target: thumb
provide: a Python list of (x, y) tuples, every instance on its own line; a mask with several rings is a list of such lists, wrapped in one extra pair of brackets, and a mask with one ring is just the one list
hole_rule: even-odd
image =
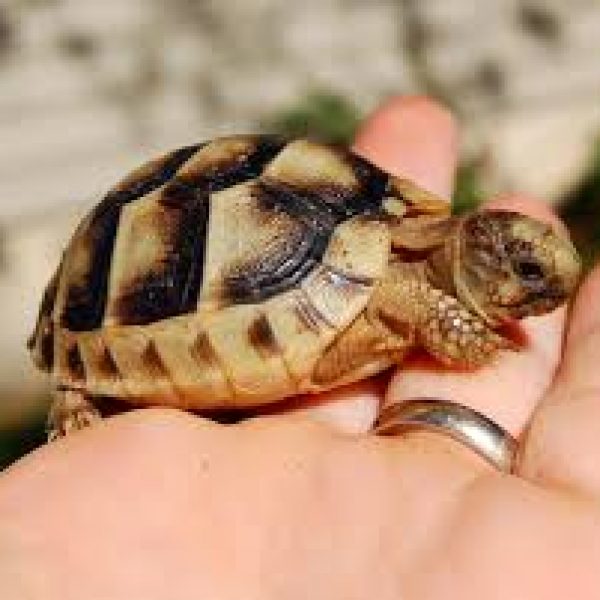
[(600, 361), (600, 267), (597, 267), (583, 284), (573, 308), (571, 324), (567, 335), (564, 357), (554, 383), (534, 417), (524, 446), (521, 463), (522, 474), (541, 483), (566, 488), (600, 497), (600, 372), (598, 368)]

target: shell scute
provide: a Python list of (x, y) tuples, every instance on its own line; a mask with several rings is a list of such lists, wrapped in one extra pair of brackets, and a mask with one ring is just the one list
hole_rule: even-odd
[(56, 358), (48, 355), (38, 361), (53, 371), (60, 385), (144, 403), (159, 401), (188, 407), (260, 404), (304, 390), (318, 355), (362, 310), (383, 270), (390, 245), (383, 221), (377, 217), (388, 189), (388, 176), (362, 158), (337, 148), (304, 140), (289, 142), (270, 136), (235, 136), (184, 148), (142, 166), (114, 187), (79, 227), (65, 255), (64, 266), (41, 311), (40, 324), (32, 342), (39, 354), (49, 339)]
[(123, 207), (159, 187), (171, 178), (180, 166), (194, 154), (200, 146), (196, 145), (183, 148), (145, 165), (120, 182), (112, 191), (107, 194), (76, 234), (69, 250), (69, 260), (65, 278), (62, 283), (64, 290), (64, 304), (61, 309), (61, 322), (67, 329), (74, 331), (87, 331), (100, 327), (104, 316), (114, 244), (117, 234), (120, 217)]

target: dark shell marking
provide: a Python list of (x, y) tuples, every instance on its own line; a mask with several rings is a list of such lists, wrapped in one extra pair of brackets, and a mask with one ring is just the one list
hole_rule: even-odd
[(77, 344), (75, 344), (68, 350), (66, 355), (68, 372), (73, 380), (79, 382), (85, 381), (86, 377), (85, 369), (80, 350)]
[(126, 187), (121, 187), (108, 193), (92, 213), (89, 224), (81, 240), (82, 246), (79, 250), (86, 264), (81, 272), (68, 274), (69, 279), (65, 305), (62, 317), (62, 325), (73, 331), (84, 331), (96, 329), (101, 325), (105, 309), (110, 268), (121, 210), (126, 205), (156, 189), (171, 179), (179, 168), (199, 149), (201, 145), (195, 145), (176, 150), (156, 163), (150, 173), (144, 173), (141, 178), (128, 180)]
[(34, 351), (34, 355), (37, 366), (43, 370), (50, 370), (54, 362), (54, 323), (52, 319), (52, 315), (56, 299), (62, 268), (62, 263), (52, 278), (45, 291), (43, 296), (35, 329), (28, 341), (27, 345), (30, 350)]
[(120, 371), (113, 357), (108, 348), (105, 348), (100, 357), (97, 367), (98, 371), (105, 377), (109, 379), (120, 379), (121, 375)]
[(142, 325), (195, 310), (203, 278), (209, 217), (209, 204), (210, 194), (254, 178), (259, 175), (264, 165), (275, 156), (284, 144), (276, 138), (260, 138), (251, 153), (232, 156), (229, 161), (220, 161), (205, 171), (177, 176), (164, 187), (160, 200), (165, 218), (157, 220), (157, 225), (165, 228), (166, 259), (154, 266), (151, 271), (130, 282), (118, 301), (117, 318), (121, 325)]
[(194, 359), (199, 364), (205, 366), (212, 366), (219, 365), (219, 359), (206, 333), (204, 331), (198, 335), (191, 348), (191, 352)]
[(383, 198), (387, 189), (389, 177), (370, 163), (345, 151), (337, 150), (350, 165), (358, 181), (358, 189), (353, 189), (340, 186), (326, 185), (301, 187), (267, 179), (258, 180), (254, 194), (265, 212), (283, 212), (292, 217), (300, 226), (300, 234), (297, 239), (290, 239), (286, 249), (273, 255), (267, 255), (256, 261), (237, 266), (236, 272), (224, 274), (224, 300), (234, 303), (258, 302), (292, 287), (304, 278), (320, 261), (328, 246), (335, 227), (342, 222), (358, 215), (376, 215), (380, 213)]
[(162, 360), (159, 354), (154, 341), (150, 341), (147, 346), (141, 357), (144, 366), (149, 375), (153, 377), (169, 377), (169, 372)]
[[(195, 310), (203, 284), (210, 212), (211, 194), (254, 179), (254, 195), (260, 209), (268, 220), (283, 215), (295, 223), (282, 243), (252, 259), (223, 272), (222, 299), (226, 303), (255, 303), (295, 286), (320, 262), (337, 225), (357, 215), (378, 215), (388, 187), (389, 176), (365, 160), (345, 150), (335, 148), (336, 156), (350, 168), (358, 183), (352, 186), (297, 181), (293, 183), (261, 176), (265, 168), (287, 145), (278, 137), (256, 136), (240, 139), (247, 143), (247, 151), (226, 153), (207, 163), (194, 156), (207, 145), (195, 145), (180, 149), (133, 173), (107, 195), (92, 213), (82, 232), (75, 239), (70, 251), (78, 256), (66, 267), (65, 302), (60, 321), (66, 329), (77, 332), (96, 330), (101, 326), (106, 312), (113, 255), (122, 212), (125, 206), (142, 199), (159, 188), (154, 224), (160, 243), (156, 260), (142, 268), (110, 293), (114, 296), (112, 316), (117, 325), (142, 325)], [(257, 326), (251, 333), (254, 343), (264, 351), (268, 348), (266, 332)], [(46, 305), (54, 304), (54, 296), (50, 294)], [(117, 370), (107, 364), (107, 371)], [(45, 359), (51, 365), (52, 356)]]
[(129, 281), (124, 289), (120, 290), (116, 311), (119, 323), (130, 325), (142, 325), (171, 316), (188, 312), (195, 308), (202, 277), (205, 231), (208, 218), (208, 204), (206, 199), (196, 197), (193, 202), (163, 208), (158, 218), (153, 221), (152, 226), (160, 230), (164, 259), (152, 265), (152, 269)]
[(256, 349), (259, 354), (266, 356), (276, 356), (282, 353), (267, 317), (263, 314), (252, 322), (248, 330), (248, 340), (251, 346)]

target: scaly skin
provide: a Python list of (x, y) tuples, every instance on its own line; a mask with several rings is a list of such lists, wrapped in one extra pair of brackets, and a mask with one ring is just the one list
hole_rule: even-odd
[(456, 296), (492, 326), (511, 320), (550, 312), (567, 300), (577, 285), (581, 271), (581, 263), (576, 250), (570, 241), (557, 233), (548, 225), (525, 215), (513, 211), (487, 210), (470, 215), (459, 221), (455, 235), (447, 243), (450, 247), (447, 252), (452, 262), (451, 269)]
[(375, 292), (370, 308), (373, 320), (378, 319), (392, 334), (400, 332), (412, 340), (412, 345), (423, 348), (440, 362), (451, 367), (472, 368), (487, 364), (499, 349), (515, 348), (513, 343), (492, 331), (480, 316), (470, 310), (456, 298), (438, 287), (434, 287), (426, 277), (424, 265), (397, 263), (390, 265), (390, 275), (386, 280)]
[(511, 321), (551, 312), (566, 301), (573, 292), (579, 280), (581, 265), (577, 252), (569, 240), (555, 232), (549, 225), (514, 211), (488, 210), (454, 220), (455, 226), (440, 249), (432, 253), (421, 271), (418, 265), (393, 264), (389, 279), (394, 282), (394, 290), (388, 292), (383, 302), (399, 306), (395, 314), (400, 318), (403, 311), (409, 314), (416, 328), (418, 341), (433, 355), (445, 364), (457, 366), (476, 367), (485, 364), (500, 349), (519, 349), (513, 340), (504, 338), (493, 330)]
[[(490, 362), (500, 349), (520, 350), (520, 345), (495, 330), (513, 320), (550, 312), (565, 302), (578, 284), (581, 267), (577, 252), (569, 240), (554, 232), (551, 227), (528, 216), (511, 211), (489, 210), (461, 218), (450, 218), (446, 223), (437, 221), (431, 225), (422, 225), (421, 240), (424, 248), (433, 241), (439, 244), (424, 261), (408, 262), (401, 252), (391, 260), (386, 277), (376, 289), (367, 309), (367, 318), (382, 332), (379, 347), (385, 346), (385, 341), (404, 340), (406, 348), (420, 346), (442, 363), (451, 367), (470, 368), (480, 367)], [(356, 354), (362, 352), (364, 361), (372, 360), (371, 348), (378, 347), (353, 341)], [(390, 349), (397, 362), (403, 362), (404, 355)], [(402, 235), (396, 235), (394, 241), (399, 246), (402, 242)], [(372, 331), (366, 330), (365, 338), (372, 337)], [(331, 356), (332, 362), (345, 356)], [(440, 243), (439, 232), (446, 231)], [(350, 368), (352, 362), (346, 358), (346, 365)]]

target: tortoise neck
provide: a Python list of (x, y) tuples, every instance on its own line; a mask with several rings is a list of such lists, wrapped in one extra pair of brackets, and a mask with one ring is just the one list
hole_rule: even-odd
[(456, 270), (458, 267), (457, 263), (460, 259), (458, 254), (460, 241), (460, 226), (463, 219), (453, 219), (452, 227), (446, 236), (443, 244), (431, 251), (425, 262), (425, 274), (430, 284), (435, 287), (442, 290), (448, 294), (456, 297), (459, 291), (456, 285)]
[(442, 246), (432, 252), (426, 261), (425, 272), (430, 284), (457, 298), (462, 304), (476, 314), (489, 326), (493, 328), (498, 326), (497, 320), (487, 313), (484, 308), (484, 303), (481, 297), (481, 292), (484, 288), (482, 281), (466, 267), (465, 263), (468, 259), (464, 252), (464, 230), (465, 218), (460, 218), (455, 220), (453, 228), (449, 233)]

